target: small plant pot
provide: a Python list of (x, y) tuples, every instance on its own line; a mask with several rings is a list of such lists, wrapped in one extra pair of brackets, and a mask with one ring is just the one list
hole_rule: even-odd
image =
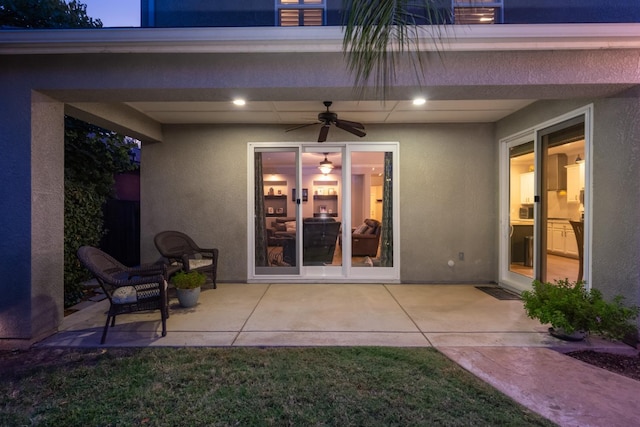
[(559, 339), (566, 341), (570, 341), (575, 342), (582, 341), (587, 337), (587, 333), (583, 331), (575, 331), (571, 334), (567, 334), (564, 330), (560, 328), (556, 329), (557, 328), (550, 327), (548, 330), (551, 335)]
[(183, 289), (177, 288), (176, 291), (179, 302), (182, 307), (188, 308), (193, 307), (197, 304), (201, 289), (200, 287), (192, 289)]

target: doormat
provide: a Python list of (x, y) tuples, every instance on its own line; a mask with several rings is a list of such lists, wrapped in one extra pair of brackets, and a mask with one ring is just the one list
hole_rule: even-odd
[(499, 287), (487, 286), (476, 286), (476, 290), (477, 289), (490, 295), (500, 300), (520, 300), (520, 296), (516, 294)]

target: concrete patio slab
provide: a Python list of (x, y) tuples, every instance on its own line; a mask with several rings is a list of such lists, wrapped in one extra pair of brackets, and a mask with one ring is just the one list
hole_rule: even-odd
[(337, 332), (341, 331), (362, 332), (420, 332), (415, 324), (390, 293), (386, 285), (320, 284), (282, 284), (271, 285), (243, 329), (247, 331), (324, 331)]

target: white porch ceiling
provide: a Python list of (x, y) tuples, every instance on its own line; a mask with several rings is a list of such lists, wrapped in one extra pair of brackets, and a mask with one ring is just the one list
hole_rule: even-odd
[[(412, 101), (335, 101), (330, 109), (342, 119), (370, 124), (415, 123), (467, 123), (494, 122), (536, 101), (532, 99), (498, 99), (494, 100), (433, 100), (419, 106), (413, 105)], [(301, 124), (317, 122), (317, 114), (325, 110), (322, 100), (314, 101), (254, 101), (248, 100), (245, 106), (237, 106), (230, 102), (129, 102), (128, 105), (159, 123), (170, 124), (230, 124)]]

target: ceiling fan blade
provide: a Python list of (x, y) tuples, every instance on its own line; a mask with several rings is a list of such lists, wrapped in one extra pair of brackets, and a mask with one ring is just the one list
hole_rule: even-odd
[(285, 130), (285, 132), (288, 132), (300, 129), (306, 127), (318, 124), (317, 122), (315, 123), (311, 123), (294, 126)]
[(363, 130), (357, 129), (353, 127), (349, 126), (344, 123), (344, 121), (336, 121), (336, 126), (359, 137), (364, 137), (366, 134)]
[(321, 127), (318, 139), (318, 142), (324, 142), (326, 141), (329, 130), (329, 124), (325, 124)]
[(365, 128), (363, 124), (356, 122), (345, 120), (336, 119), (336, 126), (339, 123), (350, 127), (364, 130)]

